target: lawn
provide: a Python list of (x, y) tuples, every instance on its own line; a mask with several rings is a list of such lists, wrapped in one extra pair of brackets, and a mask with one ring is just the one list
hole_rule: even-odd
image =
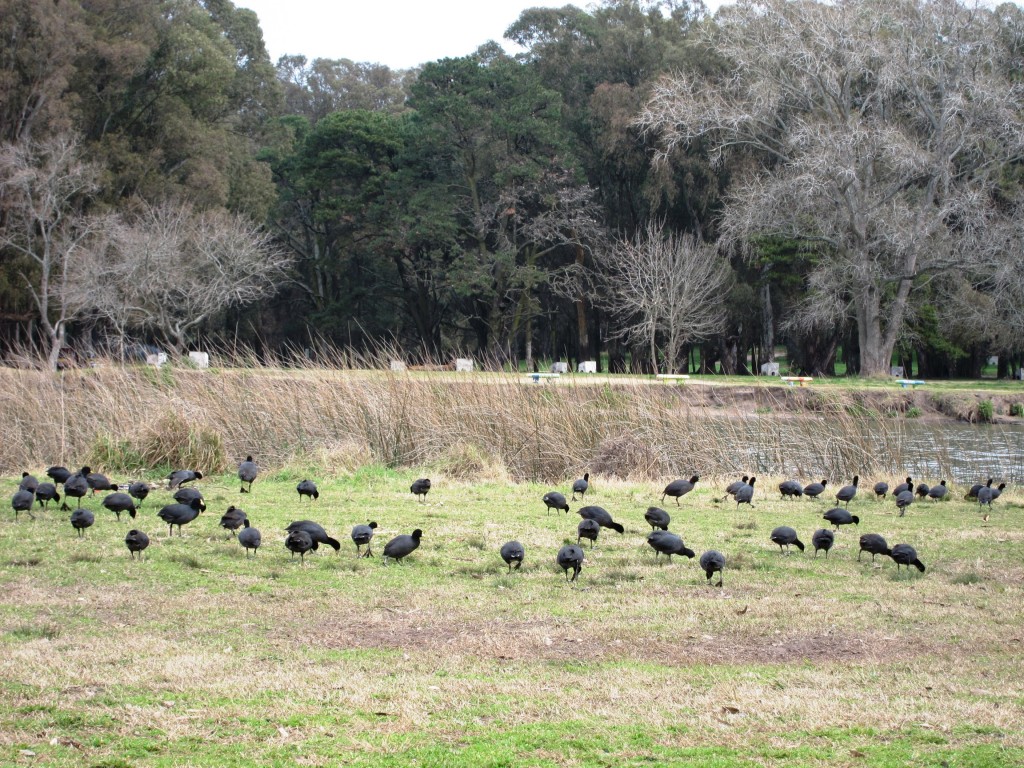
[[(52, 509), (16, 523), (9, 508), (0, 522), (0, 764), (37, 766), (386, 765), (453, 766), (769, 765), (778, 766), (1007, 766), (1024, 764), (1024, 633), (1022, 497), (1010, 488), (985, 516), (956, 488), (947, 502), (917, 502), (899, 519), (891, 499), (877, 503), (864, 486), (849, 508), (861, 524), (838, 532), (831, 555), (814, 558), (810, 540), (830, 502), (778, 499), (775, 480), (759, 478), (752, 510), (721, 499), (726, 479), (703, 481), (680, 504), (660, 502), (662, 484), (623, 483), (592, 476), (588, 503), (603, 505), (626, 528), (623, 536), (604, 529), (576, 585), (568, 585), (553, 559), (561, 543), (575, 539), (578, 514), (547, 512), (541, 498), (549, 486), (459, 481), (438, 475), (424, 504), (407, 492), (415, 473), (368, 466), (350, 473), (311, 468), (262, 473), (246, 496), (233, 474), (199, 481), (210, 509), (172, 538), (155, 512), (171, 498), (167, 490), (154, 490), (135, 521), (119, 521), (90, 499), (97, 523), (79, 540), (64, 514)], [(672, 526), (697, 553), (718, 548), (729, 559), (722, 589), (708, 585), (695, 560), (654, 561), (642, 512), (653, 503), (672, 514)], [(857, 562), (857, 537), (868, 531), (915, 545), (928, 570), (898, 573), (889, 557)], [(319, 520), (343, 547), (308, 554), (304, 564), (282, 547), (288, 521)], [(217, 522), (229, 504), (241, 505), (263, 535), (264, 547), (251, 558)], [(400, 565), (380, 562), (385, 540), (421, 527), (423, 545)], [(353, 524), (378, 521), (373, 559), (358, 559), (348, 534)], [(796, 527), (809, 551), (786, 557), (767, 538), (780, 523)], [(153, 540), (144, 562), (131, 561), (122, 539), (130, 526), (145, 530)], [(526, 545), (526, 564), (511, 576), (497, 554), (502, 543), (514, 537)], [(319, 500), (300, 500), (294, 486), (307, 475), (319, 482)]]

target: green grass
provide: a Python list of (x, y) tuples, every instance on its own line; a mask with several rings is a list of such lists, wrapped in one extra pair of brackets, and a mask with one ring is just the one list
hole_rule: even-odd
[[(628, 484), (592, 475), (588, 503), (603, 505), (627, 530), (623, 536), (604, 530), (572, 587), (552, 562), (558, 546), (574, 539), (578, 515), (546, 511), (540, 499), (549, 486), (434, 478), (434, 489), (421, 505), (407, 491), (418, 472), (366, 467), (345, 476), (318, 478), (320, 500), (299, 502), (293, 488), (304, 471), (268, 472), (243, 496), (233, 475), (201, 480), (209, 511), (172, 538), (155, 513), (171, 494), (154, 490), (136, 521), (118, 523), (89, 499), (98, 521), (80, 541), (61, 512), (41, 512), (35, 522), (0, 521), (0, 764), (119, 766), (237, 765), (604, 766), (616, 765), (783, 766), (1011, 766), (1024, 762), (1024, 688), (1019, 671), (1024, 615), (1021, 498), (1009, 488), (984, 519), (955, 487), (947, 504), (916, 503), (899, 519), (892, 504), (859, 495), (850, 506), (862, 524), (839, 532), (830, 557), (782, 556), (767, 539), (774, 525), (791, 524), (808, 544), (829, 503), (778, 500), (774, 481), (759, 477), (754, 510), (719, 501), (725, 481), (701, 481), (680, 505), (666, 504), (674, 529), (698, 553), (716, 547), (728, 556), (724, 588), (709, 587), (695, 562), (678, 557), (656, 564), (642, 512), (659, 501), (662, 483)], [(916, 545), (928, 572), (899, 575), (888, 558), (857, 563), (857, 535), (871, 531)], [(285, 525), (302, 518), (316, 519), (343, 543), (339, 554), (323, 548), (300, 565), (283, 547)], [(264, 547), (251, 559), (217, 522), (230, 503), (243, 507), (263, 534)], [(417, 527), (424, 529), (423, 545), (401, 565), (381, 565), (384, 541)], [(372, 519), (380, 523), (372, 559), (356, 559), (349, 528)], [(520, 573), (508, 574), (496, 551), (511, 537), (524, 543), (528, 555)], [(152, 542), (144, 562), (130, 561), (122, 539), (130, 526), (149, 532)]]

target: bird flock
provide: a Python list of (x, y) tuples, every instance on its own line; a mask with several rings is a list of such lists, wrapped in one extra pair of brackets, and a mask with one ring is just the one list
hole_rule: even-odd
[[(45, 471), (49, 481), (41, 482), (25, 471), (11, 501), (16, 523), (23, 512), (35, 520), (33, 509), (61, 503), (61, 511), (71, 511), (70, 524), (79, 538), (95, 523), (95, 513), (81, 506), (83, 498), (107, 491), (100, 504), (120, 521), (123, 513), (135, 520), (153, 486), (140, 480), (121, 486), (85, 465), (75, 473), (62, 466), (51, 466)], [(593, 548), (604, 528), (622, 535), (626, 528), (601, 506), (586, 504), (577, 508), (576, 543), (565, 543), (554, 557), (568, 584), (580, 578), (585, 560), (584, 539)], [(198, 470), (174, 470), (165, 479), (174, 501), (158, 509), (157, 516), (167, 525), (169, 538), (196, 519), (207, 507), (201, 491), (192, 484), (204, 477)], [(849, 513), (849, 504), (858, 494), (860, 478), (854, 475), (851, 484), (840, 487), (835, 493), (836, 505), (821, 516), (833, 527), (816, 529), (810, 539), (815, 559), (822, 550), (827, 559), (843, 526), (859, 526), (860, 516)], [(671, 517), (662, 507), (650, 506), (643, 515), (651, 530), (645, 541), (655, 551), (655, 561), (677, 555), (692, 559), (697, 555), (677, 533), (670, 531)], [(910, 476), (891, 490), (887, 482), (878, 482), (871, 488), (878, 502), (892, 496), (900, 518), (916, 500), (940, 501), (949, 493), (944, 479), (938, 485), (916, 484)], [(303, 564), (306, 554), (324, 545), (340, 552), (341, 543), (314, 520), (299, 520), (287, 525), (284, 547)], [(858, 561), (868, 552), (873, 563), (878, 555), (891, 557), (898, 569), (913, 567), (923, 573), (926, 569), (914, 546), (903, 542), (890, 547), (882, 535), (868, 532), (859, 537)], [(247, 558), (256, 555), (263, 543), (261, 534), (242, 509), (231, 504), (221, 517), (220, 526), (236, 537)], [(418, 528), (390, 539), (381, 550), (384, 565), (390, 560), (400, 563), (419, 548), (424, 532)], [(554, 489), (541, 497), (547, 511), (570, 513), (570, 501), (585, 500), (590, 490), (590, 474), (572, 482), (570, 499)], [(781, 499), (818, 498), (826, 493), (827, 479), (803, 485), (795, 480), (785, 480), (778, 485)], [(746, 475), (728, 485), (719, 503), (731, 497), (739, 508), (743, 503), (753, 507), (756, 477)], [(378, 522), (356, 524), (349, 533), (359, 558), (373, 557), (373, 542)], [(806, 547), (793, 527), (781, 524), (772, 530), (768, 539), (786, 556), (796, 547), (802, 554)], [(717, 573), (719, 586), (723, 586), (726, 556), (711, 548), (702, 554), (698, 561), (709, 585)], [(984, 483), (975, 484), (964, 497), (989, 508), (1007, 486), (1003, 483), (994, 488), (992, 476)], [(512, 539), (501, 546), (499, 553), (509, 572), (520, 569), (527, 555), (522, 543)], [(660, 501), (673, 497), (680, 508), (680, 500), (693, 490), (701, 478), (695, 474), (687, 479), (675, 479), (665, 487)], [(251, 494), (260, 469), (250, 454), (238, 466), (240, 493)], [(146, 533), (133, 527), (124, 538), (131, 558), (143, 559), (151, 540)], [(311, 505), (320, 495), (315, 482), (305, 478), (296, 487), (300, 504), (305, 498)], [(423, 504), (431, 488), (430, 478), (419, 478), (408, 489)], [(76, 499), (74, 510), (67, 502)]]

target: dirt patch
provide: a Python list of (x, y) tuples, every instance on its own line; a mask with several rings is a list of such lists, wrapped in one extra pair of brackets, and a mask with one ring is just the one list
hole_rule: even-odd
[(501, 622), (483, 624), (468, 622), (435, 621), (415, 614), (394, 614), (389, 617), (347, 621), (331, 620), (297, 630), (292, 641), (317, 648), (340, 649), (382, 649), (516, 661), (630, 660), (656, 662), (672, 666), (691, 666), (713, 664), (778, 664), (870, 661), (883, 662), (911, 658), (939, 650), (893, 636), (868, 633), (801, 634), (768, 638), (737, 635), (706, 635), (677, 638), (618, 638), (591, 635), (579, 627), (547, 621)]

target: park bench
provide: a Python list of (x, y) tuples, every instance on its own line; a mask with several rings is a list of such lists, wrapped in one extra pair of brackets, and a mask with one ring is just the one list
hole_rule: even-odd
[(924, 380), (901, 379), (897, 379), (896, 381), (903, 389), (910, 387), (915, 389), (919, 386), (927, 384)]
[(677, 383), (684, 382), (690, 378), (689, 375), (681, 374), (657, 374), (656, 378), (666, 383)]
[(780, 377), (780, 380), (786, 382), (787, 385), (791, 387), (796, 386), (804, 387), (813, 382), (813, 377), (799, 376), (787, 376), (785, 377)]
[(534, 383), (538, 383), (546, 379), (555, 379), (560, 378), (561, 374), (557, 373), (539, 373), (531, 373), (527, 374), (528, 379), (531, 379)]

